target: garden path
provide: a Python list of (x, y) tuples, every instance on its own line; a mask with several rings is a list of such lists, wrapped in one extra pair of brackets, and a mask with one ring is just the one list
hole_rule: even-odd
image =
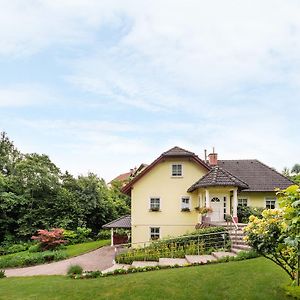
[(104, 270), (112, 266), (113, 266), (113, 261), (115, 257), (115, 247), (106, 246), (101, 248), (79, 256), (70, 258), (65, 260), (46, 264), (29, 267), (21, 268), (6, 269), (4, 274), (8, 277), (23, 276), (49, 275), (65, 275), (70, 265), (80, 265), (83, 269), (88, 271), (99, 270)]

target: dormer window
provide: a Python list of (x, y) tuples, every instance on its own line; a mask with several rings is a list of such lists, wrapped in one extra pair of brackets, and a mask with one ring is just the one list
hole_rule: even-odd
[(182, 168), (182, 164), (172, 164), (172, 177), (182, 177), (183, 175)]

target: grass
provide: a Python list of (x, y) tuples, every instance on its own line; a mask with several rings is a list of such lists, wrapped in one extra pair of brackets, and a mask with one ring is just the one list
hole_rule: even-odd
[(87, 252), (92, 251), (104, 246), (109, 245), (110, 245), (110, 240), (99, 240), (95, 241), (67, 246), (65, 250), (63, 250), (67, 253), (68, 257), (78, 256), (79, 255)]
[(53, 252), (49, 251), (45, 252), (30, 253), (29, 250), (11, 254), (0, 256), (0, 268), (17, 267), (23, 267), (27, 266), (40, 264), (47, 263), (51, 260), (43, 257), (48, 253), (51, 257), (52, 253), (56, 253), (54, 259), (52, 260), (56, 261), (68, 258), (82, 254), (99, 248), (106, 245), (110, 244), (110, 240), (99, 240), (95, 241), (67, 246), (66, 249)]
[(176, 299), (204, 299), (256, 300), (282, 300), (289, 299), (281, 288), (289, 282), (288, 276), (277, 266), (263, 257), (244, 261), (224, 263), (179, 269), (171, 269), (126, 275), (114, 276), (102, 278), (85, 280), (76, 280), (60, 276), (48, 276), (20, 278), (5, 278), (0, 280), (0, 300), (6, 300), (53, 299), (51, 300), (68, 299), (76, 300), (83, 299)]

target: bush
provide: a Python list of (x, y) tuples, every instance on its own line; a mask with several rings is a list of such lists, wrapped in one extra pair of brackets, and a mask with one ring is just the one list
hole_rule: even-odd
[(63, 238), (69, 242), (69, 244), (73, 244), (82, 243), (92, 240), (90, 238), (92, 231), (90, 228), (82, 227), (77, 227), (76, 231), (68, 230), (63, 229)]
[(82, 275), (83, 271), (83, 268), (79, 265), (72, 265), (68, 268), (67, 275), (71, 276), (78, 275)]
[(65, 252), (61, 251), (43, 251), (45, 252), (29, 253), (23, 253), (11, 255), (0, 257), (0, 268), (22, 267), (40, 264), (47, 263), (60, 260), (67, 258), (67, 254)]
[(102, 275), (101, 271), (88, 271), (84, 273), (83, 272), (83, 277), (88, 278), (86, 279), (93, 278), (98, 278)]
[(5, 270), (0, 270), (0, 279), (3, 278), (5, 278), (6, 277), (5, 272)]
[(285, 293), (289, 296), (293, 297), (295, 299), (300, 299), (300, 287), (298, 286), (289, 286), (291, 285), (284, 287)]
[(252, 250), (246, 251), (241, 251), (237, 253), (236, 260), (244, 260), (258, 257), (259, 255), (256, 251), (251, 249)]
[(42, 250), (47, 250), (51, 249), (52, 250), (58, 247), (59, 245), (67, 243), (65, 242), (67, 241), (63, 240), (63, 229), (55, 228), (50, 231), (46, 230), (38, 230), (38, 235), (36, 236), (32, 236), (32, 239), (40, 242)]
[(78, 235), (77, 234), (75, 231), (69, 230), (64, 229), (63, 232), (63, 237), (67, 242), (68, 240), (68, 244), (76, 244), (77, 242)]
[(244, 223), (248, 223), (249, 221), (249, 217), (252, 215), (257, 216), (255, 217), (261, 218), (262, 216), (262, 212), (264, 209), (265, 208), (256, 207), (256, 208), (245, 206), (238, 206), (237, 211), (237, 215), (240, 222)]
[(37, 244), (35, 244), (30, 247), (29, 247), (28, 251), (30, 252), (28, 253), (34, 253), (42, 251), (41, 244), (39, 243)]
[(22, 242), (21, 243), (15, 244), (7, 244), (1, 247), (0, 248), (0, 255), (4, 255), (16, 253), (28, 250), (28, 248), (33, 244), (30, 242), (26, 242), (28, 243)]
[(110, 239), (111, 237), (111, 231), (108, 229), (103, 229), (105, 230), (100, 230), (98, 234), (97, 235), (97, 239), (102, 240)]

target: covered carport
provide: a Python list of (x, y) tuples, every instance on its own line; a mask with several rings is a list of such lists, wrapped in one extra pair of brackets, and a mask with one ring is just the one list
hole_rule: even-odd
[(122, 229), (126, 230), (126, 229), (130, 230), (131, 228), (131, 216), (129, 215), (125, 215), (102, 226), (102, 228), (109, 229), (111, 230), (111, 246), (123, 244), (125, 244), (129, 242), (130, 236), (127, 234), (120, 234), (118, 233), (118, 229)]

